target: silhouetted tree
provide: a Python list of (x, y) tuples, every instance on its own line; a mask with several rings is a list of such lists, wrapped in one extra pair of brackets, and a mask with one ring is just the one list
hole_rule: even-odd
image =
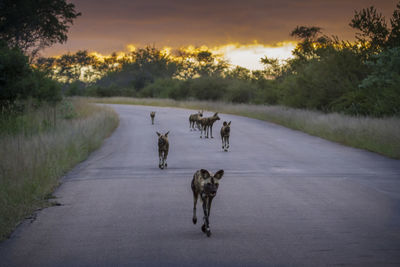
[(390, 20), (390, 27), (387, 25), (385, 17), (380, 13), (372, 6), (368, 8), (363, 9), (360, 11), (355, 11), (354, 17), (349, 25), (353, 28), (359, 30), (360, 32), (355, 34), (358, 41), (362, 44), (364, 44), (372, 50), (372, 54), (381, 51), (382, 49), (395, 47), (400, 45), (400, 1), (396, 6), (396, 7)]
[(194, 54), (197, 62), (196, 61), (195, 67), (195, 71), (198, 75), (203, 77), (208, 76), (219, 76), (227, 69), (228, 65), (226, 61), (221, 58), (219, 58), (211, 52), (209, 51), (200, 51)]
[(237, 66), (233, 69), (226, 72), (226, 77), (234, 79), (243, 80), (250, 80), (251, 78), (251, 73), (249, 69), (243, 67)]
[(295, 37), (304, 40), (308, 40), (313, 41), (320, 32), (321, 34), (321, 28), (319, 27), (313, 26), (309, 27), (305, 26), (298, 26), (291, 32), (290, 36)]
[(29, 52), (31, 55), (35, 55), (40, 49), (47, 47), (55, 43), (64, 43), (67, 39), (67, 32), (74, 19), (81, 15), (81, 13), (76, 12), (74, 4), (66, 3), (66, 0), (0, 0), (0, 38), (5, 41), (11, 47), (18, 47), (25, 53)]
[(32, 68), (29, 64), (27, 56), (22, 53), (20, 49), (16, 48), (10, 49), (4, 42), (0, 42), (0, 113), (11, 110), (8, 107), (12, 107), (16, 100), (31, 98), (35, 98), (40, 101), (45, 101), (55, 103), (61, 99), (61, 91), (58, 83), (46, 77), (44, 73)]
[(396, 8), (393, 13), (391, 20), (390, 18), (391, 27), (391, 31), (388, 38), (387, 45), (387, 46), (391, 48), (400, 46), (400, 1), (396, 6)]
[(362, 43), (369, 43), (372, 49), (376, 50), (381, 48), (385, 45), (389, 32), (385, 19), (380, 12), (379, 14), (375, 8), (376, 7), (371, 6), (371, 7), (364, 9), (360, 11), (355, 11), (354, 17), (349, 25), (353, 28), (357, 29), (361, 31), (361, 33), (356, 33), (356, 39)]

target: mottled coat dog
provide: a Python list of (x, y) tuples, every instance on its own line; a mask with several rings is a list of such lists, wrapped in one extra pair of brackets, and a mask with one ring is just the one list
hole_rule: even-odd
[(201, 139), (203, 135), (203, 131), (204, 133), (205, 138), (208, 138), (210, 133), (210, 137), (213, 138), (212, 133), (212, 128), (215, 121), (220, 120), (219, 116), (217, 111), (213, 116), (200, 119), (201, 129), (201, 133), (200, 137)]
[(229, 145), (230, 130), (231, 120), (228, 124), (226, 121), (224, 121), (220, 131), (222, 143), (222, 148), (224, 151), (228, 151)]
[(150, 114), (152, 125), (154, 124), (155, 113), (153, 110)]
[(169, 148), (169, 144), (168, 137), (169, 131), (163, 135), (158, 132), (156, 132), (158, 136), (158, 143), (159, 161), (159, 167), (160, 169), (164, 169), (164, 167), (167, 167), (167, 159)]
[(199, 195), (203, 205), (204, 218), (204, 222), (201, 229), (209, 238), (211, 234), (209, 220), (211, 205), (213, 199), (216, 195), (219, 185), (220, 180), (224, 174), (224, 170), (219, 170), (214, 174), (204, 169), (202, 169), (195, 172), (193, 179), (191, 183), (191, 187), (193, 192), (194, 205), (193, 212), (193, 216), (192, 220), (195, 225), (197, 223), (196, 210), (196, 206)]
[(203, 111), (197, 111), (199, 112), (195, 114), (191, 114), (189, 117), (189, 120), (190, 126), (189, 126), (191, 131), (193, 130), (200, 129), (200, 124), (199, 120), (201, 119), (203, 115)]

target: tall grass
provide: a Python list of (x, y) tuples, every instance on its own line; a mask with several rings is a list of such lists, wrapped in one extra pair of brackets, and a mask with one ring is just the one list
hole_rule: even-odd
[(118, 97), (111, 98), (91, 98), (90, 101), (101, 103), (128, 104), (143, 105), (165, 106), (185, 108), (210, 110), (214, 111), (245, 116), (275, 123), (316, 136), (346, 145), (371, 151), (393, 158), (400, 159), (400, 118), (396, 117), (378, 118), (350, 116), (337, 113), (325, 113), (307, 110), (289, 108), (281, 106), (252, 105), (246, 104), (232, 104), (220, 102), (194, 101), (176, 101), (168, 99), (141, 99)]
[[(0, 240), (6, 238), (20, 220), (32, 213), (36, 209), (49, 205), (47, 200), (59, 183), (59, 179), (63, 174), (77, 163), (85, 159), (89, 153), (100, 146), (104, 138), (110, 135), (118, 124), (118, 116), (112, 109), (91, 104), (81, 100), (74, 100), (64, 102), (56, 107), (45, 106), (28, 112), (2, 123), (2, 129), (0, 136)], [(12, 129), (5, 129), (8, 122)]]

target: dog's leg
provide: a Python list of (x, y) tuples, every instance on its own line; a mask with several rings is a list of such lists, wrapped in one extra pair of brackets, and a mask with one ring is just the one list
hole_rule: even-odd
[(168, 151), (164, 151), (164, 164), (166, 168), (168, 166), (167, 161)]
[(209, 226), (209, 217), (208, 212), (209, 198), (205, 198), (204, 200), (203, 198), (203, 205), (204, 219), (204, 223), (202, 227), (202, 231), (207, 234), (208, 238), (211, 234), (211, 232)]
[(159, 151), (159, 167), (161, 170), (162, 161), (162, 157), (160, 149)]

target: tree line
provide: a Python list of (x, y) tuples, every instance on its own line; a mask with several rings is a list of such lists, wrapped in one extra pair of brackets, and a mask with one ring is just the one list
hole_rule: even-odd
[(60, 83), (54, 80), (45, 73), (31, 65), (39, 51), (56, 43), (66, 43), (68, 30), (74, 19), (81, 15), (79, 12), (75, 11), (75, 6), (63, 0), (0, 0), (0, 115), (23, 108), (23, 104), (17, 105), (22, 100), (33, 99), (39, 102), (48, 102), (55, 103), (61, 100), (62, 95)]
[[(266, 68), (259, 71), (253, 71), (240, 67), (233, 68), (224, 58), (205, 49), (189, 51), (182, 49), (169, 54), (154, 47), (141, 48), (122, 56), (115, 53), (108, 57), (100, 58), (83, 50), (58, 57), (40, 58), (34, 57), (40, 48), (58, 42), (64, 42), (69, 25), (80, 15), (71, 4), (66, 4), (64, 0), (37, 0), (41, 3), (53, 3), (50, 7), (58, 11), (57, 15), (65, 18), (58, 21), (59, 26), (39, 33), (36, 40), (24, 38), (24, 34), (16, 35), (18, 23), (11, 27), (15, 22), (15, 18), (2, 11), (0, 15), (0, 36), (2, 40), (0, 62), (1, 75), (0, 79), (1, 91), (0, 95), (2, 103), (11, 103), (17, 99), (32, 97), (49, 101), (57, 101), (62, 93), (66, 95), (156, 97), (161, 98), (215, 100), (237, 103), (278, 104), (292, 107), (319, 110), (326, 112), (341, 112), (352, 115), (385, 116), (399, 115), (400, 107), (400, 1), (396, 6), (388, 22), (373, 6), (356, 12), (348, 25), (357, 30), (355, 43), (341, 40), (337, 37), (324, 34), (321, 28), (316, 26), (298, 26), (289, 34), (299, 40), (292, 58), (283, 62), (267, 57), (260, 59)], [(13, 1), (5, 0), (11, 3), (26, 3), (32, 1), (24, 0)], [(32, 29), (26, 31), (39, 32)]]

